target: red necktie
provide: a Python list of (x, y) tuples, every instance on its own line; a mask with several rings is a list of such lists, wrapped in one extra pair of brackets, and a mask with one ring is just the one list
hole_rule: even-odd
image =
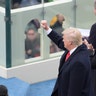
[(67, 60), (70, 56), (70, 52), (68, 52), (66, 56), (65, 62), (66, 60), (67, 62)]

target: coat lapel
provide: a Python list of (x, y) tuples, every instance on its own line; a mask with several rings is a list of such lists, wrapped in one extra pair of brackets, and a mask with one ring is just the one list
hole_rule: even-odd
[(61, 57), (60, 61), (59, 72), (62, 67), (65, 61), (66, 55), (68, 52), (69, 51), (65, 51), (63, 55)]
[(62, 55), (62, 60), (60, 62), (60, 67), (59, 74), (63, 71), (61, 70), (65, 70), (63, 69), (67, 67), (65, 66), (69, 66), (68, 65), (74, 57), (82, 48), (82, 46), (79, 46), (71, 55), (68, 59), (69, 60), (65, 61), (66, 54), (69, 52), (67, 51), (63, 57)]

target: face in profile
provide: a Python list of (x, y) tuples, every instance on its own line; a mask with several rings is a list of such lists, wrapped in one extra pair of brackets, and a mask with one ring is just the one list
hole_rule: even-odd
[(61, 14), (60, 14), (56, 17), (58, 17), (58, 21), (61, 23), (63, 23), (64, 19), (64, 16)]
[(36, 32), (32, 29), (31, 29), (27, 31), (26, 35), (29, 40), (35, 40), (36, 38)]
[(63, 37), (64, 47), (67, 49), (71, 48), (70, 47), (71, 42), (69, 40), (67, 35), (63, 35)]

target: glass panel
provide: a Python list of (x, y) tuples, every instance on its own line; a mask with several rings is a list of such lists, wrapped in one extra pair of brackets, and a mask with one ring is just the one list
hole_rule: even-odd
[[(86, 29), (90, 29), (90, 26), (94, 23), (96, 19), (95, 20), (95, 16), (93, 12), (94, 2), (94, 0), (93, 1), (91, 0), (76, 0), (76, 6), (77, 4), (76, 13), (76, 27), (79, 28)], [(87, 5), (86, 3), (87, 1)]]
[(5, 0), (0, 0), (0, 5), (1, 7), (5, 7)]
[[(30, 6), (31, 2), (29, 5), (27, 5), (27, 3), (31, 0), (26, 0), (27, 2), (26, 5), (22, 6), (24, 5), (21, 6), (21, 2), (20, 0), (16, 0), (20, 2), (19, 7), (18, 6), (17, 7), (18, 3), (15, 8), (20, 8), (17, 10), (11, 10), (12, 28), (11, 29), (12, 50), (12, 66), (15, 66), (29, 62), (37, 61), (43, 59), (48, 59), (49, 57), (58, 56), (58, 51), (60, 55), (61, 53), (62, 55), (62, 50), (57, 47), (52, 41), (47, 38), (46, 32), (41, 28), (40, 27), (40, 22), (42, 19), (46, 19), (51, 28), (57, 32), (62, 36), (62, 31), (67, 28), (73, 26), (75, 26), (79, 28), (88, 28), (88, 30), (93, 22), (95, 22), (95, 17), (93, 13), (92, 12), (93, 4), (94, 3), (89, 0), (88, 1), (88, 3), (85, 7), (85, 5), (87, 1), (81, 0), (80, 1), (76, 0), (52, 0), (44, 1), (44, 5), (40, 0), (38, 0), (39, 4), (38, 2), (39, 5), (35, 4), (33, 4), (37, 6)], [(21, 8), (20, 7), (25, 7), (25, 6), (29, 6), (31, 7)], [(23, 0), (22, 0), (22, 2), (26, 2)], [(2, 21), (4, 19), (3, 17)], [(12, 4), (12, 6), (13, 9), (13, 6)], [(13, 5), (13, 1), (12, 2)], [(85, 14), (82, 14), (83, 13)], [(52, 54), (53, 53), (55, 54)]]
[[(57, 14), (51, 19), (50, 24), (50, 29), (51, 27), (54, 31), (58, 32), (59, 35), (62, 36), (62, 32), (64, 31), (64, 24), (63, 26), (65, 19), (65, 18), (63, 14), (59, 13), (60, 14)], [(51, 40), (50, 45), (50, 53), (53, 53), (61, 51), (61, 49), (59, 49)]]
[(6, 27), (4, 19), (5, 15), (5, 9), (0, 6), (0, 35), (1, 33), (0, 38), (0, 51), (1, 49), (0, 56), (0, 66), (2, 66), (6, 67), (6, 31), (5, 27)]
[[(90, 33), (90, 29), (92, 24), (95, 23), (96, 18), (93, 12), (94, 4), (94, 0), (93, 2), (90, 0), (79, 0), (81, 1), (77, 0), (76, 1), (76, 6), (77, 4), (76, 11), (76, 27), (79, 28), (83, 36), (83, 38), (86, 38), (87, 40), (87, 36), (88, 37)], [(86, 3), (87, 1), (87, 5)]]
[[(42, 7), (41, 5), (38, 9), (37, 6), (35, 9), (32, 7), (29, 8), (27, 7), (23, 9), (21, 8), (17, 10), (11, 10), (12, 26), (11, 30), (12, 32), (12, 63), (13, 65), (11, 66), (17, 66), (19, 64), (24, 64), (25, 62), (25, 58), (26, 60), (27, 58), (28, 62), (36, 61), (40, 60), (42, 56), (41, 51), (41, 36), (42, 36), (41, 34), (43, 33), (41, 29), (40, 28), (40, 20), (41, 22), (43, 15), (42, 17), (41, 11), (42, 13)], [(30, 61), (29, 60), (30, 59)]]
[[(45, 4), (44, 6), (45, 10), (45, 15), (44, 15), (46, 20), (47, 20), (51, 28), (55, 31), (60, 35), (62, 36), (62, 33), (64, 30), (65, 29), (68, 27), (73, 26), (72, 22), (74, 21), (73, 19), (73, 15), (72, 11), (73, 13), (72, 7), (72, 3), (73, 5), (72, 0), (59, 0), (61, 1), (56, 0), (56, 3), (55, 0), (53, 1), (55, 2), (50, 3), (49, 5)], [(50, 53), (54, 53), (62, 51), (62, 50), (57, 47), (51, 40), (50, 43)]]
[(12, 0), (12, 9), (20, 8), (25, 7), (36, 5), (41, 4), (42, 1), (40, 0)]
[(12, 9), (20, 8), (25, 7), (36, 5), (43, 3), (43, 2), (46, 3), (58, 1), (61, 2), (65, 0), (11, 0), (12, 5), (11, 6)]

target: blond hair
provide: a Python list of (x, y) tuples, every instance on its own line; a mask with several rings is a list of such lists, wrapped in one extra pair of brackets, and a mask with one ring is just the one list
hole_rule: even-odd
[(64, 29), (63, 35), (66, 35), (69, 41), (71, 41), (74, 45), (78, 46), (82, 44), (82, 36), (79, 30), (75, 28), (69, 28), (65, 30)]

